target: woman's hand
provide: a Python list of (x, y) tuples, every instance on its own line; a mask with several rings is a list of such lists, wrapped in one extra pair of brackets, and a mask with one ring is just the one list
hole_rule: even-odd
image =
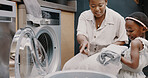
[(83, 41), (80, 45), (79, 50), (80, 48), (80, 53), (82, 53), (88, 55), (90, 44), (88, 41)]
[(80, 33), (77, 37), (77, 40), (80, 45), (79, 50), (80, 48), (80, 53), (82, 53), (88, 55), (90, 44), (87, 39), (86, 36), (85, 36), (81, 34)]

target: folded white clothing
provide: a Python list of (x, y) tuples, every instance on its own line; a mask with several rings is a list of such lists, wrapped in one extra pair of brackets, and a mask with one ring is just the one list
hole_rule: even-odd
[(106, 65), (110, 63), (114, 64), (118, 64), (119, 66), (121, 55), (122, 52), (128, 48), (125, 46), (121, 46), (113, 44), (110, 45), (108, 47), (104, 48), (101, 50), (101, 54), (99, 54), (96, 60), (101, 63), (101, 64)]

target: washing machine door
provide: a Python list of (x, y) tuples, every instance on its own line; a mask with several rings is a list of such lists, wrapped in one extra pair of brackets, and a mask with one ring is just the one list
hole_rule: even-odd
[(44, 49), (40, 42), (35, 37), (35, 36), (34, 32), (31, 27), (25, 27), (27, 28), (20, 29), (17, 31), (13, 39), (11, 46), (11, 53), (15, 53), (15, 78), (39, 78), (44, 76), (47, 75), (49, 67), (48, 58), (47, 54)]
[(37, 39), (42, 45), (48, 57), (48, 64), (49, 70), (48, 68), (48, 73), (50, 73), (61, 70), (61, 38), (60, 34), (61, 36), (60, 30), (61, 28), (57, 26), (41, 25), (43, 26), (41, 26), (37, 29), (38, 30), (34, 29), (35, 33), (36, 31), (35, 36)]

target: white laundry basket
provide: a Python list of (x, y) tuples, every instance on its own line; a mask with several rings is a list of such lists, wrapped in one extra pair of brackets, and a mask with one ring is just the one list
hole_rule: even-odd
[(72, 70), (68, 71), (60, 71), (53, 73), (49, 74), (43, 78), (117, 78), (117, 77), (110, 74), (106, 74), (104, 73), (91, 71), (85, 70)]

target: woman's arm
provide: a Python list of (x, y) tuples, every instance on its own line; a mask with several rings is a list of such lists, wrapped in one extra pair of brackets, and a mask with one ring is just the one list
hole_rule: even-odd
[(120, 45), (124, 45), (125, 43), (125, 41), (118, 41), (112, 44)]
[(128, 60), (123, 57), (121, 57), (121, 61), (128, 66), (134, 69), (136, 69), (138, 67), (139, 63), (139, 52), (142, 46), (141, 40), (140, 42), (137, 38), (135, 41), (134, 39), (131, 43), (131, 53), (130, 51), (131, 60)]
[(86, 53), (85, 51), (85, 47), (89, 52), (89, 47), (90, 45), (86, 37), (87, 36), (85, 36), (81, 34), (77, 35), (77, 40), (80, 45), (80, 52), (85, 54), (88, 55), (87, 51)]

